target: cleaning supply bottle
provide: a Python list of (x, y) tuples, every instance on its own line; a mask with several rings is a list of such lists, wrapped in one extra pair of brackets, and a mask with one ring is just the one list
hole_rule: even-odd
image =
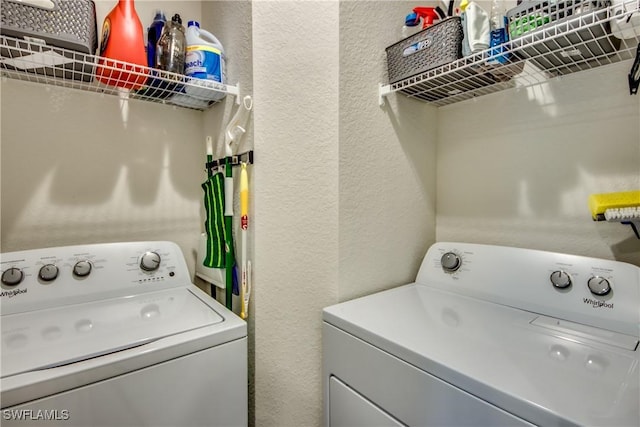
[[(145, 49), (143, 27), (134, 7), (134, 0), (119, 0), (118, 3), (104, 19), (102, 30), (100, 56), (96, 70), (96, 78), (104, 84), (134, 90), (141, 88), (147, 79), (145, 68), (147, 64)], [(108, 60), (122, 61), (128, 64), (117, 63)]]
[(405, 23), (402, 29), (402, 40), (422, 30), (421, 19), (415, 12), (413, 12), (405, 16)]
[(423, 24), (421, 29), (425, 29), (433, 24), (435, 20), (439, 18), (439, 16), (434, 7), (414, 7), (413, 12), (417, 14), (418, 17), (422, 18)]
[(155, 13), (155, 16), (152, 23), (147, 30), (147, 62), (149, 67), (154, 68), (156, 67), (156, 46), (161, 36), (163, 28), (166, 22), (166, 18), (163, 11), (158, 9)]
[(508, 40), (505, 12), (504, 6), (502, 0), (493, 0), (492, 2), (490, 22), (490, 38), (491, 56), (488, 62), (496, 64), (505, 64), (508, 60), (508, 55), (498, 55), (506, 50), (504, 45)]
[(156, 47), (156, 68), (162, 70), (180, 74), (184, 73), (185, 54), (186, 46), (186, 39), (181, 18), (179, 14), (175, 14), (169, 23), (165, 24), (164, 28)]
[[(197, 21), (189, 21), (186, 36), (187, 45), (186, 52), (185, 75), (195, 79), (203, 79), (225, 84), (226, 82), (226, 70), (224, 49), (221, 43), (214, 35), (207, 31), (202, 29)], [(213, 100), (217, 100), (221, 99), (226, 95), (222, 92), (216, 92), (208, 95), (208, 99)], [(185, 88), (187, 94), (194, 94), (197, 90), (201, 96), (203, 94), (195, 87), (187, 85)]]
[(472, 54), (469, 43), (469, 37), (467, 27), (467, 15), (466, 10), (469, 4), (469, 0), (462, 0), (459, 7), (460, 9), (460, 14), (461, 24), (463, 29), (462, 52), (463, 58)]

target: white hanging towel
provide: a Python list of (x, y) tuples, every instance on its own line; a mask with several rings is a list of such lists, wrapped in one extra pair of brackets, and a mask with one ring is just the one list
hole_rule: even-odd
[(466, 24), (466, 35), (468, 39), (469, 48), (473, 54), (489, 48), (490, 46), (490, 23), (488, 14), (475, 2), (469, 2), (469, 3), (465, 10), (466, 16), (465, 22)]

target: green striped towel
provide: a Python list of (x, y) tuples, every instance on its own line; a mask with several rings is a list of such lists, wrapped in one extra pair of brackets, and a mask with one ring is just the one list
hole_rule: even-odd
[(226, 239), (224, 223), (224, 174), (220, 172), (211, 176), (202, 186), (205, 194), (204, 201), (204, 205), (206, 213), (205, 226), (205, 231), (207, 236), (206, 253), (205, 257), (203, 261), (203, 265), (210, 268), (225, 268), (225, 241)]

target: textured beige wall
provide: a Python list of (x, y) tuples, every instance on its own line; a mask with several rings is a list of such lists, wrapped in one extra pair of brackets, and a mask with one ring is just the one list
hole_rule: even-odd
[(255, 168), (256, 232), (255, 250), (257, 257), (255, 300), (256, 332), (256, 426), (316, 426), (322, 423), (321, 364), (321, 310), (325, 306), (414, 279), (420, 259), (434, 238), (435, 152), (435, 109), (404, 98), (391, 97), (385, 109), (377, 105), (377, 87), (386, 78), (384, 49), (400, 34), (400, 26), (388, 19), (392, 15), (402, 18), (412, 2), (344, 2), (254, 1), (253, 8), (254, 89), (257, 108), (254, 116), (256, 149), (259, 165)]
[(336, 300), (338, 275), (338, 78), (338, 2), (276, 1), (254, 1), (253, 6), (254, 93), (257, 107), (254, 113), (255, 147), (261, 167), (255, 168), (255, 251), (257, 255), (255, 280), (256, 354), (256, 426), (314, 426), (320, 423), (322, 411), (321, 375), (321, 309)]
[(435, 185), (436, 109), (426, 104), (397, 95), (388, 96), (382, 109), (377, 102), (378, 83), (386, 83), (386, 47), (399, 40), (404, 15), (415, 6), (415, 2), (383, 1), (342, 1), (340, 8), (340, 71), (339, 216), (340, 266), (339, 300), (343, 301), (414, 280), (419, 264), (427, 249), (435, 240)]
[(159, 239), (173, 240), (180, 244), (189, 258), (199, 228), (199, 166), (202, 160), (197, 149), (202, 133), (202, 119), (197, 112), (131, 101), (125, 122), (117, 98), (7, 80), (2, 83), (2, 225), (2, 251), (83, 243)]
[[(243, 0), (225, 1), (208, 1), (202, 1), (202, 18), (201, 27), (214, 34), (224, 47), (227, 59), (228, 84), (239, 85), (241, 98), (247, 95), (253, 95), (252, 42), (252, 2)], [(213, 137), (215, 158), (224, 157), (224, 132), (228, 122), (238, 109), (235, 98), (231, 97), (224, 104), (206, 111), (204, 115), (204, 133)], [(250, 304), (248, 324), (249, 414), (250, 425), (253, 421), (255, 409), (255, 387), (254, 383), (255, 361), (255, 327), (256, 321), (254, 304)], [(253, 249), (253, 237), (255, 228), (254, 175), (256, 168), (261, 167), (260, 155), (258, 152), (256, 165), (248, 166), (249, 186), (250, 192), (248, 242), (248, 260), (256, 261)], [(242, 153), (254, 148), (253, 133), (253, 113), (249, 119), (247, 132), (233, 148), (235, 153)], [(234, 186), (235, 190), (234, 209), (236, 216), (234, 223), (236, 237), (239, 237), (239, 168), (234, 170)], [(234, 308), (239, 312), (239, 298), (234, 298)], [(207, 152), (204, 139), (201, 145), (202, 156)], [(240, 245), (236, 244), (236, 250), (240, 251)], [(261, 108), (255, 104), (253, 108)]]
[(507, 91), (439, 109), (438, 121), (438, 174), (437, 239), (476, 242), (541, 249), (620, 260), (640, 265), (640, 240), (635, 238), (630, 227), (615, 223), (591, 222), (587, 201), (589, 194), (640, 189), (640, 101), (637, 96), (629, 96), (627, 74), (630, 66), (628, 62), (571, 76), (533, 87)]

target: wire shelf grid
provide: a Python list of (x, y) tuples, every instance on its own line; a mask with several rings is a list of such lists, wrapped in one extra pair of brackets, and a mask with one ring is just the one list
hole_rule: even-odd
[(610, 23), (612, 17), (628, 21), (632, 14), (640, 14), (640, 0), (632, 0), (584, 13), (576, 13), (580, 1), (566, 2), (572, 11), (563, 11), (562, 19), (557, 20), (559, 12), (554, 10), (550, 23), (522, 34), (500, 47), (499, 53), (493, 47), (394, 83), (379, 86), (379, 105), (384, 104), (384, 97), (391, 93), (400, 92), (409, 97), (423, 101), (439, 107), (511, 88), (533, 86), (553, 78), (634, 58), (637, 45), (640, 38), (640, 27), (636, 26), (626, 31), (632, 36), (620, 41), (611, 34)]
[(155, 69), (43, 44), (37, 41), (24, 40), (0, 34), (0, 72), (2, 76), (13, 79), (86, 91), (175, 106), (202, 111), (219, 102), (229, 93), (239, 99), (239, 87), (208, 80), (192, 78), (179, 74)]

